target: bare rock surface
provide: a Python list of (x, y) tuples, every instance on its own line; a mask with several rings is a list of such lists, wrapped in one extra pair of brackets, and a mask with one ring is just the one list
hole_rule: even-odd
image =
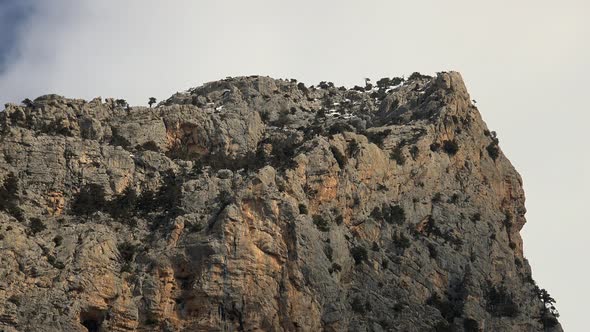
[(561, 331), (547, 294), (537, 287), (523, 253), (519, 232), (525, 223), (524, 195), (521, 178), (499, 148), (495, 133), (488, 130), (457, 72), (444, 72), (432, 77), (414, 74), (407, 80), (386, 78), (373, 87), (338, 88), (326, 81), (313, 88), (297, 82), (256, 76), (223, 79), (175, 95), (153, 108), (129, 107), (114, 99), (86, 101), (47, 95), (21, 105), (8, 104), (0, 118), (0, 331)]

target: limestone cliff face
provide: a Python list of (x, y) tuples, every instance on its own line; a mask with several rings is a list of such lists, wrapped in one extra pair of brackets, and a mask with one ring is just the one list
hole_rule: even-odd
[(376, 88), (349, 90), (324, 83), (312, 88), (300, 83), (255, 76), (226, 79), (174, 95), (154, 108), (126, 108), (123, 101), (95, 99), (89, 102), (48, 95), (22, 105), (8, 105), (0, 115), (0, 293), (0, 331), (525, 331), (562, 330), (550, 309), (545, 308), (523, 253), (519, 232), (526, 220), (521, 178), (501, 152), (495, 134), (489, 131), (472, 103), (459, 73), (450, 72), (431, 77), (414, 75), (408, 80), (381, 80)]

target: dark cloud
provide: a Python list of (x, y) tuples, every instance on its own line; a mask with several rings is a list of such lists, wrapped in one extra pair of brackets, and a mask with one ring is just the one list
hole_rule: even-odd
[(0, 0), (0, 73), (3, 72), (10, 57), (14, 55), (19, 38), (18, 38), (20, 29), (27, 21), (27, 19), (32, 15), (34, 2), (33, 0)]

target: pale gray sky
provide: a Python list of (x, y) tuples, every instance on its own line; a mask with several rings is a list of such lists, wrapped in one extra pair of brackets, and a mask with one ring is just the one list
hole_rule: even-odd
[(590, 197), (590, 150), (585, 143), (590, 114), (585, 98), (590, 87), (590, 1), (570, 0), (475, 1), (471, 0), (369, 1), (193, 1), (112, 0), (90, 1), (68, 0), (0, 0), (0, 17), (14, 15), (16, 2), (27, 4), (17, 10), (19, 19), (10, 20), (12, 28), (0, 33), (0, 103), (51, 93), (88, 99), (96, 96), (125, 98), (132, 104), (146, 104), (150, 95), (162, 100), (177, 91), (229, 76), (259, 74), (282, 78), (295, 78), (311, 84), (326, 80), (342, 85), (362, 84), (364, 77), (398, 76), (416, 71), (432, 74), (437, 71), (456, 70), (462, 73), (471, 94), (490, 128), (498, 132), (501, 147), (523, 177), (527, 196), (528, 222), (523, 231), (525, 253), (533, 268), (534, 278), (556, 298), (565, 331), (587, 331), (587, 300), (590, 296), (588, 257), (589, 250), (590, 214), (585, 204)]

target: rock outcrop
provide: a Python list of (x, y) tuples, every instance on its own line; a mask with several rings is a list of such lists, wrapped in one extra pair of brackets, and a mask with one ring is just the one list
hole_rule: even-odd
[(0, 118), (0, 331), (552, 331), (561, 331), (546, 295), (534, 284), (519, 233), (525, 222), (524, 195), (521, 178), (499, 148), (495, 133), (489, 131), (472, 103), (459, 73), (449, 72), (432, 77), (414, 74), (408, 80), (384, 79), (374, 87), (338, 88), (327, 82), (311, 88), (295, 81), (254, 76), (224, 79), (175, 95), (155, 107), (126, 107), (122, 100), (78, 100), (49, 95), (18, 105), (8, 104)]

